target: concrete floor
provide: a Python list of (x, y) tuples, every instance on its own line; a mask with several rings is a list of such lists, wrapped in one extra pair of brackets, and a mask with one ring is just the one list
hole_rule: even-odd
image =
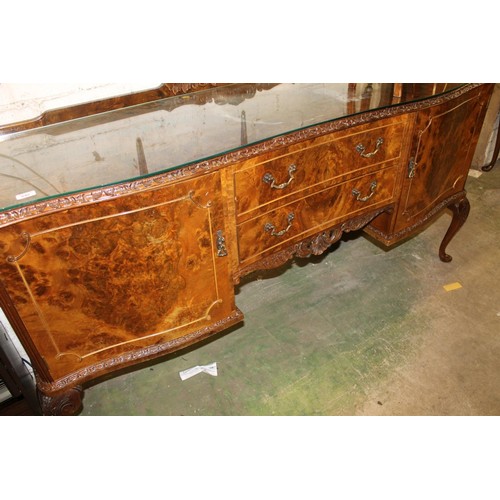
[[(467, 186), (472, 209), (468, 221), (447, 248), (454, 260), (446, 265), (437, 258), (437, 249), (450, 221), (450, 215), (446, 212), (416, 237), (388, 251), (374, 244), (361, 234), (350, 235), (322, 257), (294, 263), (244, 283), (238, 288), (237, 303), (246, 316), (245, 324), (202, 345), (105, 381), (86, 390), (82, 415), (493, 415), (500, 415), (500, 161), (491, 172), (469, 178)], [(218, 363), (218, 377), (202, 373), (183, 382), (178, 371), (212, 362)], [(443, 286), (460, 282), (461, 288), (446, 292)]]

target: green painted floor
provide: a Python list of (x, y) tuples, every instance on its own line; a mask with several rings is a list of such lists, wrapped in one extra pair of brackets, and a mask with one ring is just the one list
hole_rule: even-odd
[[(493, 170), (477, 178), (469, 177), (467, 187), (472, 208), (468, 221), (447, 248), (454, 260), (444, 264), (437, 258), (437, 249), (451, 219), (447, 212), (417, 236), (387, 251), (360, 234), (349, 235), (321, 257), (295, 262), (275, 271), (255, 275), (237, 289), (237, 305), (245, 313), (245, 323), (202, 345), (107, 380), (86, 389), (82, 415), (471, 415), (500, 415), (500, 165), (500, 161)], [(202, 373), (182, 382), (178, 374), (181, 370), (217, 361), (218, 377)], [(447, 292), (442, 286), (458, 282), (462, 288)]]

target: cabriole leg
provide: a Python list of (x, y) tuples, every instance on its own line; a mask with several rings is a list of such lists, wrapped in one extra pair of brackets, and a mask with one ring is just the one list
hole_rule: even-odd
[(449, 262), (452, 260), (452, 256), (448, 255), (445, 251), (448, 244), (463, 225), (467, 219), (470, 209), (470, 204), (467, 198), (465, 197), (451, 204), (447, 207), (451, 210), (453, 215), (452, 220), (440, 246), (439, 251), (439, 258), (444, 262)]

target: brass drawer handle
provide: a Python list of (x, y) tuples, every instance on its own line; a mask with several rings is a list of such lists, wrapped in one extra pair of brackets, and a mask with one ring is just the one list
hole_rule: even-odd
[(268, 183), (272, 189), (284, 189), (293, 181), (294, 177), (294, 173), (296, 172), (297, 168), (295, 164), (291, 164), (288, 169), (289, 179), (285, 182), (277, 185), (275, 179), (271, 173), (267, 172), (263, 177), (263, 182)]
[(371, 198), (374, 194), (377, 186), (377, 182), (373, 181), (370, 185), (370, 194), (364, 197), (361, 197), (361, 194), (359, 190), (355, 189), (352, 190), (352, 194), (356, 197), (356, 200), (361, 202), (365, 202)]
[(375, 155), (380, 149), (384, 141), (383, 137), (379, 137), (376, 142), (376, 149), (373, 151), (369, 153), (365, 153), (365, 146), (361, 143), (356, 146), (356, 150), (361, 156), (365, 158), (369, 158)]
[(294, 213), (289, 213), (287, 217), (287, 222), (288, 224), (286, 228), (282, 230), (277, 232), (275, 226), (271, 223), (269, 223), (269, 222), (265, 224), (264, 229), (266, 232), (270, 232), (272, 236), (279, 237), (283, 236), (283, 235), (289, 231), (292, 225), (293, 221), (295, 217)]

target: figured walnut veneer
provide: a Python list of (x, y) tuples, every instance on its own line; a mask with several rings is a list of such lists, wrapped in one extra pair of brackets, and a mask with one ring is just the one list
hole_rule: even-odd
[[(493, 85), (471, 84), (439, 96), (365, 112), (305, 128), (178, 169), (124, 183), (29, 204), (0, 213), (0, 303), (34, 364), (41, 407), (45, 414), (70, 414), (80, 410), (84, 383), (130, 365), (174, 351), (219, 332), (243, 319), (234, 302), (234, 284), (251, 271), (276, 267), (292, 258), (321, 254), (345, 232), (363, 229), (388, 246), (412, 234), (448, 206), (452, 212), (452, 222), (438, 250), (441, 261), (450, 262), (446, 247), (467, 218), (469, 207), (464, 185)], [(222, 86), (213, 95), (200, 93), (197, 99), (240, 99), (250, 97), (257, 88), (250, 86), (245, 91), (226, 95)], [(205, 84), (178, 86), (157, 91), (175, 93), (206, 89)], [(111, 110), (127, 105), (122, 101), (111, 100)], [(89, 112), (103, 109), (100, 101)], [(128, 99), (151, 99), (150, 95)], [(81, 113), (80, 107), (69, 112)]]
[[(380, 170), (374, 173), (328, 187), (323, 186), (313, 193), (290, 203), (284, 204), (272, 211), (246, 221), (238, 226), (238, 237), (240, 261), (243, 266), (281, 248), (292, 240), (300, 239), (338, 224), (340, 220), (353, 217), (373, 208), (391, 204), (394, 200), (396, 189), (397, 169), (394, 167)], [(287, 217), (293, 213), (293, 220), (290, 224), (290, 229), (280, 236), (276, 236), (265, 230), (265, 226), (270, 223), (280, 229), (287, 226)], [(357, 190), (365, 196), (372, 196), (365, 201), (359, 201), (352, 191)], [(372, 183), (377, 183), (372, 193)]]
[(220, 176), (215, 173), (208, 176), (177, 184), (173, 189), (151, 191), (31, 220), (2, 230), (2, 252), (5, 257), (1, 269), (3, 280), (37, 350), (43, 358), (52, 379), (56, 380), (75, 370), (131, 350), (171, 341), (223, 319), (235, 310), (228, 261), (217, 257), (217, 230), (225, 231), (221, 200), (212, 194), (220, 191)]
[[(411, 135), (412, 139), (405, 166), (406, 171), (402, 179), (401, 194), (397, 208), (391, 216), (385, 215), (371, 223), (365, 230), (387, 246), (413, 234), (444, 208), (453, 207), (457, 199), (464, 199), (466, 195), (464, 188), (467, 177), (479, 136), (492, 86), (488, 84), (480, 87), (473, 87), (466, 93), (461, 93), (454, 98), (442, 101), (433, 106), (426, 107), (414, 114), (414, 123)], [(462, 225), (452, 225), (458, 229)], [(445, 255), (443, 249), (439, 255)]]
[[(309, 141), (304, 141), (273, 154), (264, 154), (243, 163), (234, 174), (236, 197), (236, 208), (239, 220), (248, 218), (250, 211), (305, 189), (309, 189), (319, 184), (340, 178), (345, 175), (358, 175), (371, 166), (398, 159), (401, 155), (403, 142), (402, 138), (407, 126), (407, 116), (400, 116), (383, 120), (375, 127), (367, 125), (332, 133)], [(264, 181), (264, 177), (270, 174), (282, 184), (290, 179), (289, 168), (294, 165), (293, 179), (286, 188), (273, 189)], [(375, 150), (378, 140), (383, 140), (383, 146), (374, 156), (362, 156), (356, 149), (357, 145), (362, 145), (371, 151)]]

